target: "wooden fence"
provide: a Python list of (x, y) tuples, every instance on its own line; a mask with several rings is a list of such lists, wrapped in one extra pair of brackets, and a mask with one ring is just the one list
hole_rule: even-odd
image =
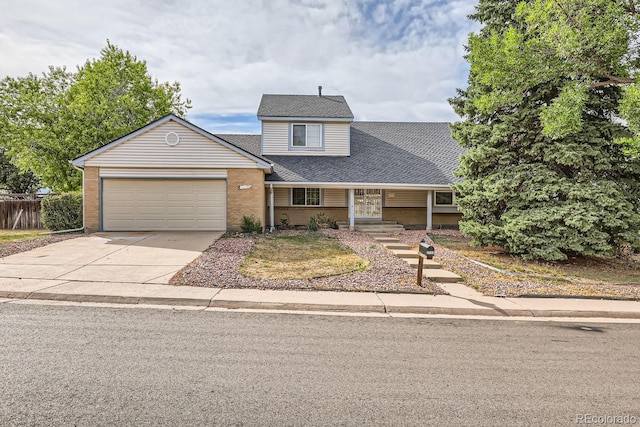
[(12, 229), (16, 223), (15, 229), (40, 229), (44, 228), (41, 221), (41, 215), (40, 200), (0, 200), (0, 229)]

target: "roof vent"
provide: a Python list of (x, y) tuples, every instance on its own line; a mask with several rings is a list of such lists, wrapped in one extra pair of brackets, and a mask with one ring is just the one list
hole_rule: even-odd
[(320, 86), (322, 85), (318, 86), (318, 96), (321, 97), (322, 97), (322, 86)]
[(176, 146), (180, 142), (180, 138), (178, 134), (175, 132), (168, 132), (165, 136), (165, 141), (167, 145), (172, 146)]

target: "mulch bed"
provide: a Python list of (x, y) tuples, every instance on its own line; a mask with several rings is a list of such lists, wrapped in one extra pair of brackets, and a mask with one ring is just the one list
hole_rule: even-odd
[[(425, 279), (422, 287), (416, 285), (416, 270), (387, 250), (364, 233), (333, 230), (320, 230), (321, 234), (339, 239), (345, 245), (349, 247), (359, 256), (370, 261), (369, 267), (364, 271), (310, 279), (281, 280), (253, 279), (242, 276), (238, 271), (238, 266), (256, 242), (257, 236), (247, 235), (226, 236), (218, 240), (199, 257), (171, 278), (170, 284), (208, 287), (295, 290), (369, 291), (388, 292), (445, 293), (442, 289)], [(289, 230), (275, 232), (282, 234), (298, 234), (306, 232)]]
[[(640, 285), (595, 283), (594, 281), (569, 279), (561, 280), (528, 277), (524, 275), (506, 275), (480, 266), (458, 252), (435, 244), (427, 236), (427, 240), (436, 250), (436, 260), (442, 264), (444, 268), (463, 277), (465, 284), (489, 296), (570, 296), (594, 298), (640, 299)], [(399, 238), (407, 243), (415, 244), (420, 241), (419, 234), (425, 235), (424, 230), (419, 233), (407, 231), (398, 234)], [(456, 230), (435, 230), (428, 233), (459, 236), (460, 232)]]

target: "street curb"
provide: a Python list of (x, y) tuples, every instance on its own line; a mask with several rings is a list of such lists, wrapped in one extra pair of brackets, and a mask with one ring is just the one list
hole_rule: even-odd
[(218, 300), (214, 299), (209, 306), (215, 308), (238, 309), (251, 309), (274, 310), (309, 311), (355, 312), (361, 313), (363, 312), (382, 313), (386, 312), (384, 305), (353, 305), (323, 304), (301, 303), (258, 302), (254, 301)]
[(56, 301), (80, 302), (103, 303), (126, 304), (139, 304), (162, 305), (191, 306), (200, 306), (204, 308), (209, 307), (210, 299), (178, 298), (154, 297), (118, 296), (110, 295), (94, 295), (72, 294), (65, 294), (38, 292), (34, 292), (21, 299), (53, 300)]
[(289, 303), (285, 302), (269, 302), (183, 298), (145, 297), (102, 295), (61, 294), (41, 292), (1, 292), (0, 297), (5, 298), (32, 300), (44, 300), (99, 303), (161, 305), (185, 306), (210, 308), (272, 310), (368, 313), (440, 315), (475, 316), (507, 317), (556, 318), (604, 318), (627, 319), (640, 319), (640, 312), (624, 312), (585, 310), (586, 311), (511, 309), (439, 307), (415, 306), (401, 306), (338, 304)]

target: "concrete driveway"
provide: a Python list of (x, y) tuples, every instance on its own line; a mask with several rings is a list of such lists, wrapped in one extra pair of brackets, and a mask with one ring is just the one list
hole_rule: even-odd
[(27, 279), (40, 279), (61, 281), (104, 282), (167, 284), (173, 275), (197, 257), (208, 247), (221, 236), (223, 232), (111, 232), (98, 233), (60, 242), (0, 259), (0, 278)]

